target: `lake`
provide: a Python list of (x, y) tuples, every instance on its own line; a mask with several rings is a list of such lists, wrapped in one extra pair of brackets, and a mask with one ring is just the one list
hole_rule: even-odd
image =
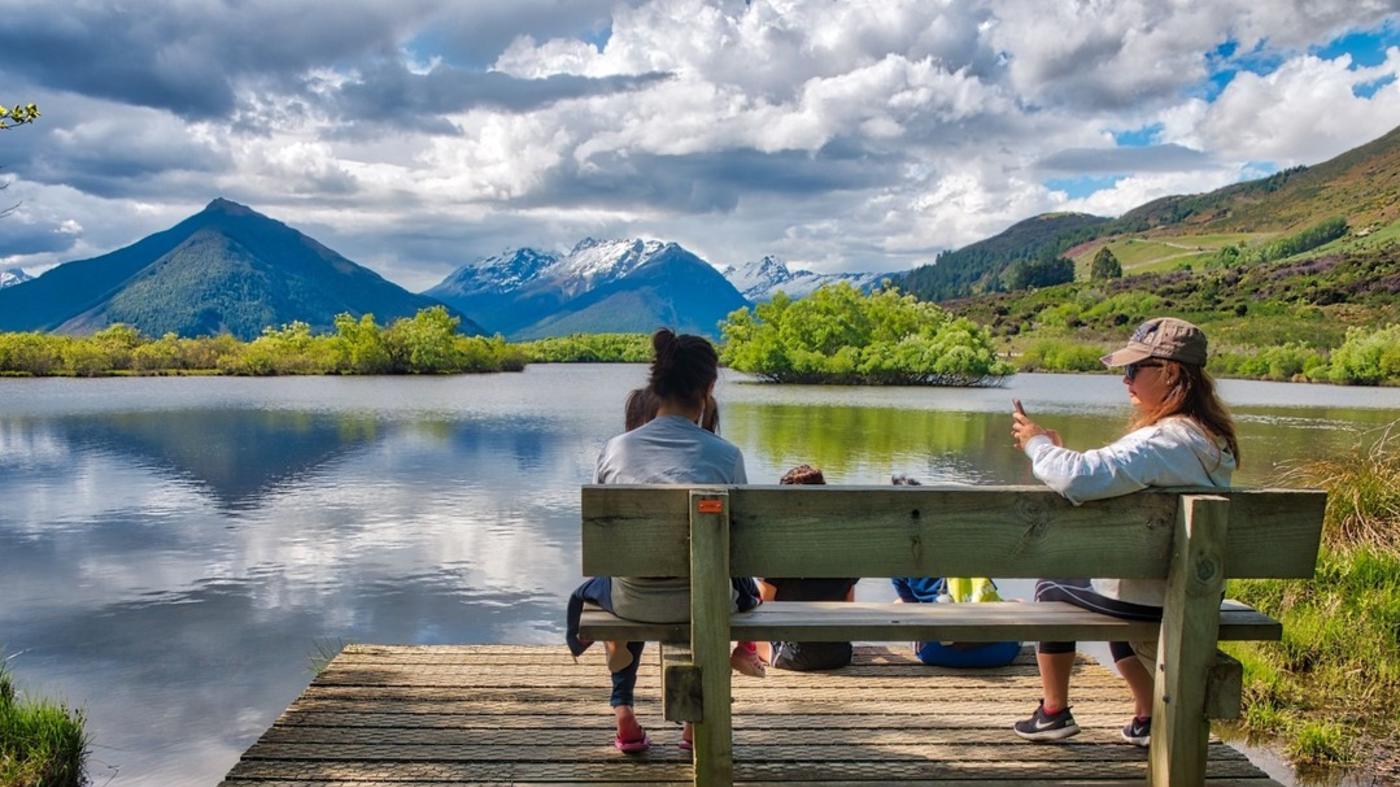
[[(602, 441), (621, 430), (623, 396), (646, 377), (641, 365), (537, 365), (520, 374), (419, 378), (164, 378), (0, 380), (0, 643), (23, 688), (84, 706), (94, 742), (90, 773), (97, 785), (213, 785), (311, 679), (311, 657), (344, 641), (398, 643), (561, 643), (563, 600), (578, 581), (578, 486), (590, 480)], [(769, 483), (801, 461), (820, 465), (831, 483), (887, 483), (891, 472), (906, 472), (928, 483), (1032, 483), (1025, 458), (1009, 444), (1010, 397), (1077, 448), (1095, 448), (1121, 433), (1129, 415), (1123, 386), (1117, 377), (1023, 374), (997, 389), (777, 387), (726, 374), (719, 388), (722, 434), (744, 449), (750, 481)], [(1221, 388), (1242, 429), (1241, 485), (1268, 484), (1282, 462), (1344, 452), (1368, 431), (1400, 418), (1400, 390), (1225, 381)], [(891, 598), (886, 582), (866, 581), (857, 590), (863, 599)], [(599, 711), (605, 713), (605, 680), (599, 675)]]

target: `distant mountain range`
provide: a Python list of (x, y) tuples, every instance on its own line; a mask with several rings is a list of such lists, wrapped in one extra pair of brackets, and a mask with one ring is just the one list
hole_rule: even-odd
[(644, 239), (598, 240), (587, 237), (562, 256), (531, 248), (512, 249), (463, 266), (423, 293), (472, 316), (486, 328), (516, 338), (533, 338), (577, 332), (648, 331), (660, 325), (715, 336), (717, 323), (731, 311), (754, 302), (769, 301), (778, 289), (798, 298), (827, 283), (846, 280), (866, 290), (878, 282), (879, 274), (819, 274), (803, 270), (793, 271), (774, 257), (720, 270), (678, 244)]
[(1016, 261), (1061, 253), (1082, 260), (1101, 248), (1130, 246), (1136, 257), (1143, 257), (1158, 246), (1160, 265), (1153, 259), (1124, 260), (1125, 273), (1146, 272), (1191, 261), (1189, 251), (1211, 253), (1227, 243), (1260, 242), (1268, 237), (1297, 232), (1332, 217), (1346, 218), (1353, 232), (1369, 234), (1400, 221), (1400, 130), (1399, 126), (1383, 136), (1316, 165), (1286, 169), (1263, 178), (1237, 183), (1203, 194), (1166, 196), (1143, 204), (1115, 219), (1078, 213), (1046, 213), (1020, 221), (999, 234), (957, 250), (941, 253), (934, 264), (918, 267), (894, 282), (922, 299), (939, 301), (1001, 290), (1003, 273)]
[(5, 269), (0, 269), (0, 289), (20, 284), (35, 278), (21, 268), (15, 267)]
[(122, 321), (150, 334), (204, 335), (227, 331), (246, 340), (266, 328), (299, 319), (327, 331), (336, 313), (371, 314), (384, 323), (442, 302), (461, 317), (464, 333), (498, 332), (517, 339), (581, 332), (647, 331), (662, 325), (713, 336), (730, 310), (771, 299), (778, 290), (798, 298), (829, 282), (845, 281), (868, 291), (885, 278), (924, 299), (941, 301), (1003, 288), (1006, 270), (1019, 260), (1065, 254), (1082, 261), (1105, 244), (1135, 256), (1122, 262), (1126, 273), (1147, 272), (1213, 254), (1223, 243), (1256, 242), (1334, 216), (1345, 216), (1356, 234), (1376, 233), (1400, 220), (1400, 129), (1316, 166), (1295, 168), (1204, 194), (1167, 197), (1150, 202), (1115, 219), (1076, 213), (1043, 214), (1026, 219), (983, 241), (940, 254), (936, 262), (905, 273), (819, 273), (791, 268), (772, 256), (720, 270), (679, 245), (655, 240), (582, 240), (564, 255), (523, 247), (462, 266), (422, 295), (409, 292), (286, 225), (224, 198), (173, 227), (100, 257), (63, 264), (34, 279), (18, 268), (0, 271), (0, 331), (34, 330), (85, 333)]
[(872, 273), (842, 273), (822, 274), (800, 269), (792, 270), (782, 261), (771, 255), (736, 267), (727, 266), (721, 270), (722, 275), (741, 292), (744, 298), (754, 303), (770, 301), (779, 290), (794, 298), (804, 296), (824, 285), (844, 281), (862, 290), (869, 290), (879, 284), (884, 274)]
[[(301, 319), (319, 330), (330, 330), (336, 313), (374, 314), (381, 322), (411, 315), (438, 302), (399, 287), (284, 224), (231, 201), (217, 198), (199, 213), (170, 228), (103, 256), (63, 264), (28, 282), (0, 290), (0, 330), (90, 333), (116, 322), (127, 323), (154, 337), (170, 332), (188, 336), (227, 332), (245, 340), (258, 336), (264, 328)], [(464, 318), (461, 330), (480, 334), (480, 326)]]

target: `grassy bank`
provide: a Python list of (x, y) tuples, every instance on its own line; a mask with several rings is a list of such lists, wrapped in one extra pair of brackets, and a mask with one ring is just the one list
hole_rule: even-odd
[(1351, 456), (1291, 466), (1282, 480), (1289, 485), (1321, 486), (1330, 492), (1323, 546), (1315, 578), (1309, 582), (1261, 580), (1233, 581), (1228, 592), (1282, 621), (1284, 633), (1281, 643), (1235, 643), (1226, 648), (1245, 664), (1245, 712), (1242, 725), (1250, 735), (1278, 737), (1286, 754), (1300, 765), (1344, 765), (1379, 774), (1385, 779), (1400, 777), (1400, 436), (1400, 424)]
[(82, 713), (45, 700), (25, 697), (18, 692), (4, 663), (0, 659), (0, 784), (9, 787), (66, 787), (83, 784), (83, 766), (87, 745)]

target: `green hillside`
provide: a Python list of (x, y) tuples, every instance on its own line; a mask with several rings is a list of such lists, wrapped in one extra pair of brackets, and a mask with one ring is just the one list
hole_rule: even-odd
[(941, 253), (934, 264), (922, 266), (907, 273), (897, 281), (901, 288), (923, 299), (936, 301), (976, 293), (1006, 290), (1004, 275), (1014, 262), (1061, 254), (1073, 245), (1098, 236), (1098, 227), (1110, 221), (1104, 217), (1075, 213), (1055, 213), (1040, 215), (1021, 221), (999, 234), (955, 251)]

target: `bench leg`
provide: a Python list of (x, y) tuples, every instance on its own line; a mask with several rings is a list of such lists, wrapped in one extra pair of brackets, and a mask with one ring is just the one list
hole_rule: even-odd
[(701, 672), (695, 665), (693, 655), (689, 647), (663, 644), (661, 649), (663, 711), (665, 720), (676, 722), (697, 722), (703, 720)]
[(1182, 787), (1204, 784), (1209, 733), (1207, 710), (1207, 686), (1216, 658), (1220, 603), (1225, 575), (1223, 561), (1228, 521), (1228, 499), (1211, 496), (1181, 496), (1159, 639), (1154, 688), (1152, 732), (1149, 756), (1151, 785)]
[(695, 666), (699, 668), (701, 687), (701, 720), (694, 727), (695, 783), (704, 787), (733, 784), (731, 712), (731, 679), (729, 659), (731, 584), (729, 573), (729, 508), (727, 492), (690, 491), (691, 560), (691, 643)]

